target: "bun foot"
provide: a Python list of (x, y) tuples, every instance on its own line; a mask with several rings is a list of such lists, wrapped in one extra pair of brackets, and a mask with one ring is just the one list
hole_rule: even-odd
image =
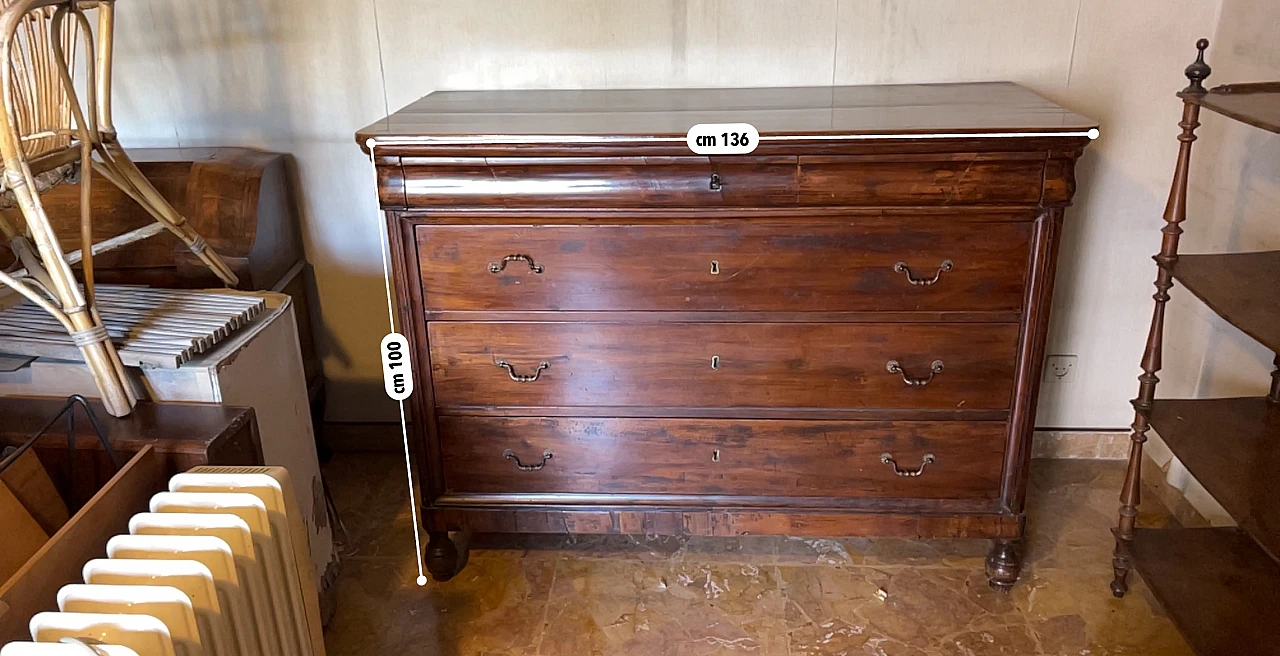
[(991, 587), (1004, 592), (1008, 592), (1019, 578), (1022, 565), (1022, 559), (1019, 540), (999, 540), (994, 540), (986, 561), (986, 571)]
[(432, 579), (438, 582), (444, 582), (453, 578), (466, 564), (469, 553), (464, 535), (460, 535), (462, 544), (461, 548), (447, 532), (433, 532), (428, 533), (429, 541), (425, 553), (425, 564)]
[(1114, 597), (1121, 598), (1127, 593), (1128, 589), (1127, 581), (1117, 578), (1110, 583), (1110, 589)]

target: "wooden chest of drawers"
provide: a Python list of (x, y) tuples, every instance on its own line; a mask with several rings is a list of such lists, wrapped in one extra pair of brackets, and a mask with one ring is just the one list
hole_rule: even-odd
[[(387, 214), (402, 332), (410, 339), (417, 390), (409, 401), (430, 571), (439, 580), (453, 576), (460, 560), (448, 531), (827, 536), (888, 535), (995, 539), (987, 567), (993, 583), (1007, 588), (1017, 578), (1028, 460), (1059, 234), (1074, 188), (1074, 163), (1095, 132), (1093, 123), (1010, 83), (786, 89), (604, 91), (437, 92), (357, 134), (376, 166), (380, 199)], [(684, 134), (695, 123), (752, 122), (763, 138), (748, 156), (698, 156), (687, 149)]]

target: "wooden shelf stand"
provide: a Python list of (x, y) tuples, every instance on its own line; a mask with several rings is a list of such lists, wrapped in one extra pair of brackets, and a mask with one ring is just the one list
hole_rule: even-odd
[[(1127, 593), (1127, 574), (1135, 568), (1195, 651), (1205, 656), (1235, 654), (1280, 655), (1280, 614), (1275, 603), (1280, 596), (1280, 355), (1277, 359), (1270, 392), (1266, 397), (1211, 399), (1155, 399), (1157, 372), (1162, 369), (1163, 331), (1169, 291), (1177, 281), (1222, 318), (1276, 353), (1280, 348), (1280, 252), (1179, 255), (1178, 244), (1186, 214), (1191, 151), (1202, 108), (1264, 130), (1280, 133), (1280, 82), (1227, 85), (1208, 90), (1202, 84), (1212, 71), (1203, 59), (1208, 41), (1197, 42), (1198, 59), (1185, 70), (1190, 85), (1177, 95), (1184, 100), (1179, 152), (1162, 231), (1152, 323), (1142, 363), (1127, 473), (1121, 496), (1111, 590), (1118, 597)], [(1239, 525), (1233, 528), (1147, 529), (1135, 527), (1140, 494), (1143, 446), (1151, 429)]]

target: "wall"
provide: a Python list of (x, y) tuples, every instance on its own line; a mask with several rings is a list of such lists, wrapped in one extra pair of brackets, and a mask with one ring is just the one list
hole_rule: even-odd
[[(130, 0), (119, 4), (117, 120), (126, 145), (247, 144), (295, 153), (304, 197), (306, 248), (316, 270), (328, 347), (324, 363), (331, 385), (330, 419), (384, 419), (394, 411), (381, 392), (377, 342), (387, 332), (372, 173), (352, 139), (353, 131), (437, 88), (477, 88), (819, 85), (1009, 79), (1102, 123), (1102, 135), (1080, 163), (1080, 193), (1066, 231), (1049, 352), (1079, 354), (1077, 382), (1044, 386), (1039, 424), (1046, 427), (1127, 427), (1150, 310), (1158, 229), (1176, 147), (1179, 89), (1197, 37), (1215, 37), (1210, 60), (1223, 65), (1213, 81), (1280, 74), (1266, 36), (1277, 32), (1255, 16), (1270, 0), (970, 0), (964, 3), (929, 0), (330, 0)], [(1270, 141), (1271, 166), (1247, 149), (1257, 137), (1240, 134), (1213, 156), (1206, 183), (1226, 195), (1234, 188), (1233, 172), (1274, 181), (1275, 143)], [(1209, 342), (1251, 361), (1259, 356), (1213, 325), (1188, 335), (1187, 349)], [(1236, 198), (1240, 212), (1274, 198), (1275, 188), (1259, 181), (1256, 194)], [(1198, 369), (1173, 383), (1195, 392), (1202, 376)], [(1241, 243), (1257, 238), (1258, 227), (1236, 232)], [(1209, 365), (1206, 377), (1216, 380), (1228, 370)]]

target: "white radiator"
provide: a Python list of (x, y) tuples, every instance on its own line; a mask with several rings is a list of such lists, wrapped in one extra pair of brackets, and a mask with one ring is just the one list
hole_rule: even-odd
[(317, 596), (306, 529), (287, 472), (281, 467), (206, 467), (172, 477), (168, 491), (152, 496), (149, 512), (134, 515), (129, 524), (129, 534), (112, 537), (107, 546), (107, 558), (91, 560), (83, 569), (84, 584), (65, 585), (58, 595), (59, 612), (38, 613), (30, 621), (33, 642), (12, 643), (0, 649), (2, 656), (325, 656)]

